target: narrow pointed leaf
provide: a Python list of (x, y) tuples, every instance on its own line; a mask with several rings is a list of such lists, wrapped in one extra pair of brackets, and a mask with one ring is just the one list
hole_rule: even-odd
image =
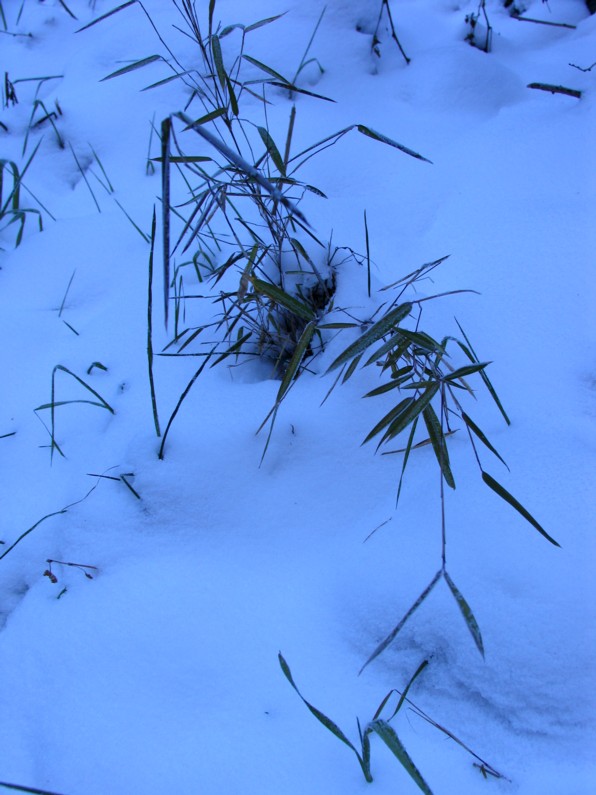
[(276, 21), (285, 15), (288, 12), (284, 12), (275, 16), (263, 19), (249, 25), (245, 29), (245, 34)]
[(319, 710), (311, 704), (303, 697), (293, 679), (289, 666), (280, 652), (278, 656), (279, 663), (286, 678), (311, 713), (333, 734), (340, 740), (353, 750), (360, 759), (359, 753), (351, 742), (336, 724)]
[(407, 621), (429, 595), (441, 577), (443, 570), (439, 570), (429, 584), (410, 608), (400, 621), (391, 632), (376, 648), (361, 668), (360, 673), (380, 654), (386, 649), (395, 638)]
[(383, 337), (388, 333), (402, 320), (409, 315), (412, 309), (412, 304), (406, 303), (394, 308), (372, 326), (356, 341), (352, 344), (339, 356), (334, 361), (328, 369), (328, 372), (337, 368), (365, 350), (371, 345)]
[(362, 134), (373, 139), (381, 142), (398, 149), (403, 152), (415, 158), (432, 164), (433, 162), (410, 149), (382, 134), (377, 132), (366, 126), (358, 123), (357, 130)]
[(484, 646), (479, 626), (475, 618), (469, 605), (447, 572), (448, 571), (444, 571), (444, 578), (456, 601), (463, 617), (469, 630), (480, 653), (484, 658)]
[(231, 107), (233, 115), (237, 117), (239, 113), (238, 101), (231, 81), (229, 78), (226, 78), (226, 84)]
[(450, 466), (448, 451), (444, 433), (438, 418), (432, 406), (428, 405), (423, 411), (423, 418), (425, 422), (431, 443), (445, 481), (452, 489), (455, 489), (455, 483)]
[(415, 435), (419, 418), (416, 418), (412, 424), (404, 452), (404, 456), (396, 496), (396, 508), (399, 503), (403, 483), (406, 469), (410, 454), (413, 447), (413, 442)]
[(274, 70), (270, 67), (258, 60), (248, 55), (244, 54), (242, 57), (266, 73), (280, 81), (285, 85), (287, 85), (286, 79), (280, 74)]
[[(512, 424), (490, 380), (483, 369), (479, 372), (485, 384), (485, 385), (503, 417), (508, 425)], [(456, 318), (455, 320), (467, 344), (468, 348), (458, 341), (459, 345), (473, 362), (479, 362), (479, 359), (470, 341), (459, 322)]]
[(132, 5), (136, 4), (137, 0), (130, 0), (126, 2), (95, 19), (93, 21), (78, 29), (76, 32), (80, 32), (89, 28), (95, 25), (116, 13)]
[(369, 441), (401, 414), (414, 402), (414, 398), (404, 398), (400, 403), (395, 406), (376, 424), (363, 441), (364, 444)]
[(468, 427), (485, 446), (509, 469), (509, 468), (505, 461), (502, 457), (490, 442), (486, 436), (482, 431), (465, 412), (461, 411), (461, 416)]
[(408, 773), (421, 791), (427, 795), (432, 795), (432, 791), (411, 759), (392, 726), (386, 721), (379, 719), (369, 724), (366, 731), (374, 731), (383, 741), (396, 757), (404, 768)]
[(297, 316), (309, 321), (314, 320), (315, 314), (309, 306), (290, 295), (280, 288), (268, 282), (258, 279), (254, 276), (249, 278), (257, 292), (265, 295)]
[(463, 366), (457, 369), (445, 376), (444, 381), (450, 381), (460, 379), (483, 370), (492, 362), (485, 362), (471, 365)]
[(560, 544), (550, 536), (531, 514), (500, 484), (486, 472), (482, 470), (482, 478), (484, 482), (504, 500), (508, 503), (542, 535), (551, 543), (560, 548)]
[(289, 92), (297, 93), (334, 103), (337, 102), (331, 98), (325, 96), (299, 87), (294, 84), (288, 82), (270, 81), (270, 85), (278, 87), (288, 91)]
[(276, 167), (282, 176), (285, 176), (286, 170), (280, 153), (274, 141), (266, 128), (258, 126), (257, 129), (262, 140), (265, 145), (268, 152)]
[[(207, 123), (225, 115), (227, 112), (226, 108), (219, 107), (194, 121), (183, 130), (185, 131), (195, 126)], [(175, 158), (171, 158), (172, 160)]]
[(412, 402), (390, 425), (383, 437), (381, 443), (393, 438), (403, 431), (427, 406), (438, 392), (440, 385), (435, 382), (430, 385), (417, 400), (410, 399)]
[(306, 326), (299, 340), (290, 362), (287, 368), (278, 392), (277, 399), (278, 404), (282, 400), (294, 380), (306, 353), (316, 329), (316, 324), (313, 319)]
[(217, 73), (222, 88), (223, 90), (226, 86), (227, 75), (224, 67), (220, 41), (218, 36), (214, 34), (211, 37), (211, 47), (214, 61)]
[(342, 383), (346, 383), (353, 374), (357, 368), (361, 359), (361, 356), (356, 356), (348, 366), (344, 374), (342, 379)]
[(111, 79), (142, 68), (153, 62), (163, 60), (162, 56), (156, 54), (134, 62), (114, 72), (103, 78), (100, 82), (106, 81)]

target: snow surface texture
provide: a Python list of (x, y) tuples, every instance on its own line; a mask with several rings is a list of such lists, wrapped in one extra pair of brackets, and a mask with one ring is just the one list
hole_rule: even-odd
[[(0, 561), (0, 780), (72, 795), (187, 793), (277, 795), (418, 792), (416, 785), (377, 737), (372, 742), (373, 785), (366, 784), (353, 754), (314, 719), (283, 676), (276, 655), (281, 649), (303, 694), (357, 742), (356, 715), (365, 725), (390, 688), (402, 689), (423, 659), (431, 661), (410, 692), (410, 699), (504, 775), (485, 780), (469, 753), (404, 707), (393, 724), (434, 794), (588, 795), (596, 791), (595, 732), (594, 454), (596, 447), (595, 133), (596, 23), (581, 0), (525, 0), (525, 16), (574, 26), (558, 27), (519, 22), (496, 0), (486, 2), (494, 38), (490, 54), (468, 45), (465, 16), (478, 10), (477, 2), (405, 0), (391, 4), (396, 30), (411, 63), (406, 65), (382, 20), (378, 57), (370, 51), (380, 2), (330, 0), (309, 55), (318, 58), (299, 77), (299, 86), (337, 100), (334, 104), (297, 94), (295, 145), (303, 147), (353, 123), (367, 124), (434, 161), (426, 164), (355, 133), (308, 163), (301, 175), (329, 198), (309, 197), (301, 207), (319, 236), (362, 252), (367, 209), (375, 291), (429, 261), (451, 254), (424, 289), (431, 293), (467, 288), (479, 291), (431, 302), (425, 314), (438, 335), (455, 334), (454, 314), (467, 330), (513, 422), (508, 429), (484, 391), (474, 413), (511, 468), (497, 475), (562, 545), (557, 550), (483, 485), (463, 432), (450, 449), (458, 489), (446, 495), (449, 569), (481, 625), (487, 657), (481, 659), (447, 587), (442, 582), (386, 651), (358, 677), (362, 663), (404, 614), (440, 566), (440, 507), (437, 466), (428, 447), (412, 453), (399, 508), (394, 503), (402, 457), (377, 455), (359, 444), (384, 411), (361, 396), (379, 383), (365, 370), (318, 408), (331, 383), (321, 375), (346, 343), (337, 342), (299, 379), (280, 411), (267, 456), (258, 468), (265, 438), (254, 434), (274, 402), (280, 383), (255, 366), (213, 368), (201, 376), (173, 424), (164, 461), (158, 460), (147, 375), (146, 340), (148, 244), (96, 180), (97, 208), (72, 154), (99, 173), (88, 146), (98, 154), (122, 207), (145, 233), (161, 194), (160, 178), (145, 173), (150, 127), (189, 101), (181, 83), (140, 91), (169, 74), (160, 63), (100, 83), (125, 63), (164, 51), (137, 4), (80, 33), (75, 30), (114, 7), (107, 1), (68, 3), (78, 21), (55, 1), (21, 3), (4, 1), (8, 31), (32, 35), (2, 35), (1, 69), (14, 83), (19, 103), (2, 109), (0, 157), (23, 164), (42, 140), (24, 183), (47, 208), (42, 234), (29, 219), (22, 244), (14, 249), (15, 224), (2, 232), (0, 260), (2, 518), (0, 555), (41, 518), (73, 506), (41, 523)], [(224, 24), (249, 23), (286, 11), (279, 21), (254, 31), (246, 50), (281, 73), (293, 75), (323, 9), (319, 0), (218, 0), (214, 16)], [(58, 363), (87, 381), (116, 411), (76, 403), (56, 408), (56, 435), (65, 457), (49, 458), (48, 409), (52, 370)], [(196, 360), (163, 358), (155, 361), (158, 408), (167, 419), (196, 365)], [(172, 26), (182, 19), (169, 1), (145, 0), (152, 20), (184, 65), (196, 63), (196, 45)], [(351, 262), (339, 269), (337, 301), (366, 316), (366, 268)], [(67, 145), (62, 150), (47, 122), (31, 132), (26, 157), (21, 149), (35, 98), (63, 111), (55, 122)], [(283, 139), (292, 102), (280, 90), (269, 97), (268, 120), (273, 136)], [(90, 397), (66, 372), (56, 373), (56, 401)], [(526, 88), (533, 81), (581, 89), (581, 99)], [(93, 580), (74, 567), (53, 565), (57, 583), (43, 576), (47, 559), (87, 564)], [(156, 307), (156, 351), (170, 339)], [(255, 98), (243, 110), (262, 126), (263, 110)], [(127, 473), (140, 501), (118, 477)], [(151, 157), (159, 157), (158, 136), (153, 136)], [(57, 76), (40, 84), (23, 78)]]

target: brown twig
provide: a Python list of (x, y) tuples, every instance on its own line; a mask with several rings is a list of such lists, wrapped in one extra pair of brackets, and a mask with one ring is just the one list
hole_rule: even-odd
[(553, 94), (562, 94), (580, 99), (583, 93), (579, 90), (573, 89), (562, 86), (540, 83), (531, 83), (526, 87), (533, 89), (547, 91)]

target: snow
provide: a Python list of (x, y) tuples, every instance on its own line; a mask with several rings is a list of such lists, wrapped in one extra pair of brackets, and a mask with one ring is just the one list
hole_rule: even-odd
[[(339, 268), (336, 302), (365, 320), (383, 299), (379, 289), (432, 260), (451, 255), (419, 288), (419, 295), (471, 289), (425, 305), (424, 320), (435, 335), (457, 334), (456, 315), (483, 361), (513, 423), (507, 428), (487, 393), (479, 390), (472, 414), (505, 459), (510, 472), (482, 452), (487, 470), (522, 502), (562, 547), (553, 547), (483, 484), (463, 431), (450, 443), (457, 490), (446, 495), (448, 570), (478, 619), (487, 655), (481, 658), (446, 583), (441, 581), (384, 653), (357, 675), (366, 660), (419, 596), (441, 565), (439, 474), (430, 448), (412, 451), (398, 508), (394, 503), (402, 456), (377, 454), (361, 441), (392, 403), (361, 397), (380, 383), (367, 369), (359, 372), (320, 406), (332, 383), (325, 369), (357, 334), (334, 339), (285, 398), (261, 466), (266, 431), (255, 434), (274, 402), (280, 384), (263, 364), (205, 369), (181, 407), (159, 461), (146, 371), (148, 245), (113, 199), (147, 235), (161, 195), (160, 175), (145, 174), (152, 119), (151, 157), (159, 157), (159, 124), (188, 101), (179, 82), (142, 92), (169, 72), (159, 63), (101, 82), (125, 63), (165, 51), (138, 3), (81, 32), (76, 30), (114, 7), (108, 0), (67, 4), (79, 18), (72, 19), (58, 0), (26, 1), (17, 24), (18, 3), (2, 3), (7, 22), (0, 65), (14, 83), (19, 102), (0, 113), (0, 157), (23, 165), (40, 143), (23, 183), (46, 208), (43, 233), (28, 219), (22, 244), (15, 248), (16, 224), (0, 231), (0, 326), (2, 335), (0, 601), (0, 781), (67, 795), (210, 793), (347, 795), (420, 791), (377, 736), (372, 738), (372, 785), (366, 784), (353, 753), (316, 722), (282, 674), (277, 655), (281, 651), (303, 696), (340, 726), (353, 742), (391, 688), (402, 690), (424, 658), (430, 663), (410, 690), (410, 699), (504, 776), (484, 781), (473, 756), (404, 706), (392, 725), (435, 795), (489, 792), (528, 795), (587, 795), (594, 791), (595, 698), (594, 467), (596, 428), (595, 226), (594, 70), (594, 51), (596, 21), (581, 0), (525, 0), (525, 16), (574, 25), (564, 28), (519, 22), (496, 0), (486, 0), (494, 44), (488, 55), (466, 43), (465, 15), (478, 11), (477, 2), (406, 1), (390, 4), (396, 29), (411, 63), (406, 66), (383, 21), (379, 59), (369, 51), (381, 3), (329, 0), (310, 52), (326, 71), (309, 65), (298, 85), (336, 100), (335, 104), (297, 94), (295, 152), (352, 124), (365, 124), (432, 160), (427, 164), (353, 131), (305, 165), (298, 175), (329, 197), (307, 196), (300, 206), (320, 239), (363, 252), (366, 209), (372, 257), (373, 298), (366, 295), (366, 267), (349, 260)], [(251, 33), (246, 52), (291, 78), (323, 10), (317, 0), (218, 0), (215, 20), (246, 24), (286, 11), (280, 19)], [(48, 449), (52, 372), (57, 364), (83, 379), (114, 411), (80, 402), (56, 407), (56, 437), (65, 457)], [(155, 358), (159, 418), (164, 426), (198, 364), (194, 358)], [(172, 3), (147, 0), (143, 6), (182, 64), (198, 64), (196, 45), (172, 26), (182, 19)], [(38, 83), (19, 80), (54, 75), (37, 94), (49, 111), (58, 100), (63, 150), (47, 123), (31, 132), (25, 156), (22, 149)], [(292, 102), (281, 90), (269, 96), (268, 125), (275, 140), (284, 140)], [(67, 371), (56, 372), (56, 401), (93, 398)], [(111, 195), (89, 174), (96, 205), (70, 149), (101, 178), (91, 146), (116, 190)], [(153, 343), (157, 353), (168, 343), (156, 276)], [(526, 88), (533, 81), (581, 89), (581, 99)], [(263, 126), (262, 106), (249, 97), (243, 113)], [(44, 575), (48, 559), (97, 567), (91, 570), (53, 563), (56, 584)], [(228, 58), (235, 39), (223, 41)]]

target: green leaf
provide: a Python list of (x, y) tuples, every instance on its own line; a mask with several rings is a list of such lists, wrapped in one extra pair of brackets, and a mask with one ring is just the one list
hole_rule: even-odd
[[(401, 387), (403, 380), (408, 377), (406, 376), (402, 377), (394, 378), (392, 380), (386, 383), (381, 386), (374, 389), (364, 395), (364, 397), (371, 397), (380, 395)], [(407, 369), (411, 370), (411, 368), (403, 368)]]
[(484, 363), (479, 363), (458, 368), (444, 377), (444, 381), (450, 381), (457, 380), (483, 370), (492, 362), (486, 362)]
[(130, 72), (140, 69), (153, 62), (163, 60), (162, 56), (156, 54), (134, 62), (114, 72), (103, 78), (100, 82), (106, 81)]
[(271, 17), (263, 19), (249, 25), (245, 29), (245, 34), (276, 21), (285, 15), (288, 12), (284, 12), (284, 13)]
[(486, 472), (482, 470), (482, 478), (484, 482), (504, 500), (508, 503), (542, 535), (551, 543), (556, 546), (560, 547), (559, 543), (551, 537), (525, 508), (500, 484)]
[(270, 85), (283, 89), (289, 92), (297, 93), (334, 103), (337, 101), (323, 95), (300, 88), (294, 84), (289, 82), (269, 81)]
[(462, 411), (461, 416), (467, 426), (488, 449), (509, 469), (509, 468), (505, 461), (491, 443), (486, 436), (481, 430), (466, 413)]
[(388, 412), (373, 428), (365, 438), (362, 444), (364, 444), (369, 441), (392, 422), (396, 418), (402, 413), (414, 402), (414, 398), (405, 398)]
[(213, 34), (211, 37), (211, 47), (214, 61), (217, 73), (222, 89), (226, 88), (227, 75), (224, 67), (220, 41), (217, 35)]
[(91, 27), (116, 13), (132, 5), (136, 4), (137, 0), (130, 0), (126, 2), (95, 19), (91, 22), (80, 28), (76, 31), (77, 33), (87, 29)]
[(312, 319), (306, 326), (299, 340), (285, 373), (277, 395), (278, 404), (284, 397), (296, 376), (309, 345), (316, 330), (316, 322)]
[(235, 93), (233, 87), (231, 80), (228, 78), (226, 78), (226, 83), (228, 91), (232, 113), (237, 117), (239, 113), (238, 101)]
[(408, 693), (415, 681), (422, 672), (429, 664), (429, 660), (424, 660), (417, 669), (401, 694), (395, 689), (390, 690), (384, 698), (377, 709), (373, 718), (373, 721), (378, 719), (392, 694), (397, 693), (400, 697), (396, 706), (390, 718), (387, 719), (388, 722), (392, 720), (401, 708), (407, 697)]
[[(485, 385), (503, 417), (508, 425), (512, 424), (490, 380), (483, 369), (479, 372), (485, 384)], [(468, 348), (459, 341), (457, 341), (460, 347), (473, 362), (478, 363), (479, 359), (468, 338), (459, 322), (455, 319), (458, 326), (467, 344)]]
[(417, 785), (421, 791), (427, 795), (432, 795), (432, 791), (411, 759), (392, 726), (386, 720), (378, 719), (369, 724), (366, 730), (375, 732), (383, 741), (395, 756)]
[(287, 84), (287, 80), (280, 74), (270, 67), (254, 58), (248, 55), (244, 54), (242, 57), (266, 73), (280, 81), (285, 85)]
[(24, 793), (29, 793), (32, 795), (59, 795), (59, 793), (51, 792), (46, 790), (42, 790), (37, 788), (32, 788), (21, 785), (13, 784), (4, 782), (0, 782), (0, 787)]
[(365, 367), (379, 360), (389, 353), (391, 361), (397, 364), (409, 346), (409, 341), (405, 341), (400, 331), (391, 336), (388, 340), (373, 353), (365, 363)]
[(315, 319), (315, 314), (311, 308), (307, 305), (290, 295), (280, 288), (268, 282), (258, 279), (255, 277), (248, 278), (252, 283), (256, 291), (265, 295), (271, 299), (277, 304), (282, 306), (295, 315), (309, 321)]
[(455, 599), (468, 628), (480, 653), (484, 658), (484, 646), (479, 626), (475, 618), (469, 605), (447, 572), (445, 570), (443, 573), (445, 580)]
[(405, 473), (410, 454), (413, 447), (413, 442), (415, 435), (419, 418), (416, 418), (412, 424), (404, 452), (404, 456), (396, 495), (396, 508), (398, 506), (404, 479)]
[(386, 136), (373, 130), (365, 125), (359, 124), (355, 127), (357, 127), (358, 132), (373, 139), (391, 146), (415, 158), (432, 164), (433, 162), (410, 149), (400, 144)]
[(259, 126), (256, 127), (262, 140), (265, 145), (267, 150), (280, 174), (285, 177), (286, 171), (281, 155), (276, 145), (267, 129)]
[(429, 352), (444, 355), (446, 352), (439, 342), (435, 340), (427, 334), (423, 332), (415, 332), (404, 329), (400, 329), (399, 332), (403, 339), (408, 341), (417, 347)]
[(197, 125), (205, 124), (227, 114), (226, 108), (220, 107), (206, 114), (190, 124), (183, 130), (185, 131)]
[(309, 710), (317, 719), (321, 723), (335, 736), (342, 742), (348, 746), (356, 755), (362, 765), (362, 761), (359, 753), (351, 742), (337, 725), (319, 710), (311, 704), (303, 697), (294, 681), (289, 666), (279, 651), (278, 658), (282, 671), (284, 675), (298, 695)]
[(346, 369), (342, 379), (342, 383), (346, 383), (353, 374), (357, 368), (361, 358), (361, 356), (356, 356), (350, 363)]
[(406, 303), (394, 308), (373, 325), (356, 341), (352, 344), (339, 356), (335, 359), (328, 369), (327, 373), (335, 369), (361, 353), (388, 333), (402, 320), (409, 315), (412, 309), (412, 304)]
[(440, 579), (443, 571), (439, 570), (429, 584), (391, 632), (376, 648), (361, 668), (360, 673), (380, 654), (387, 648), (401, 630), (407, 621), (418, 608), (424, 602)]
[(445, 436), (439, 420), (432, 406), (428, 405), (423, 411), (423, 418), (425, 422), (431, 443), (445, 481), (452, 489), (455, 489), (455, 483), (450, 466), (448, 451)]
[(440, 383), (433, 383), (415, 400), (399, 415), (393, 420), (381, 440), (380, 444), (396, 436), (409, 425), (415, 419), (416, 419), (419, 415), (435, 396), (440, 388)]

